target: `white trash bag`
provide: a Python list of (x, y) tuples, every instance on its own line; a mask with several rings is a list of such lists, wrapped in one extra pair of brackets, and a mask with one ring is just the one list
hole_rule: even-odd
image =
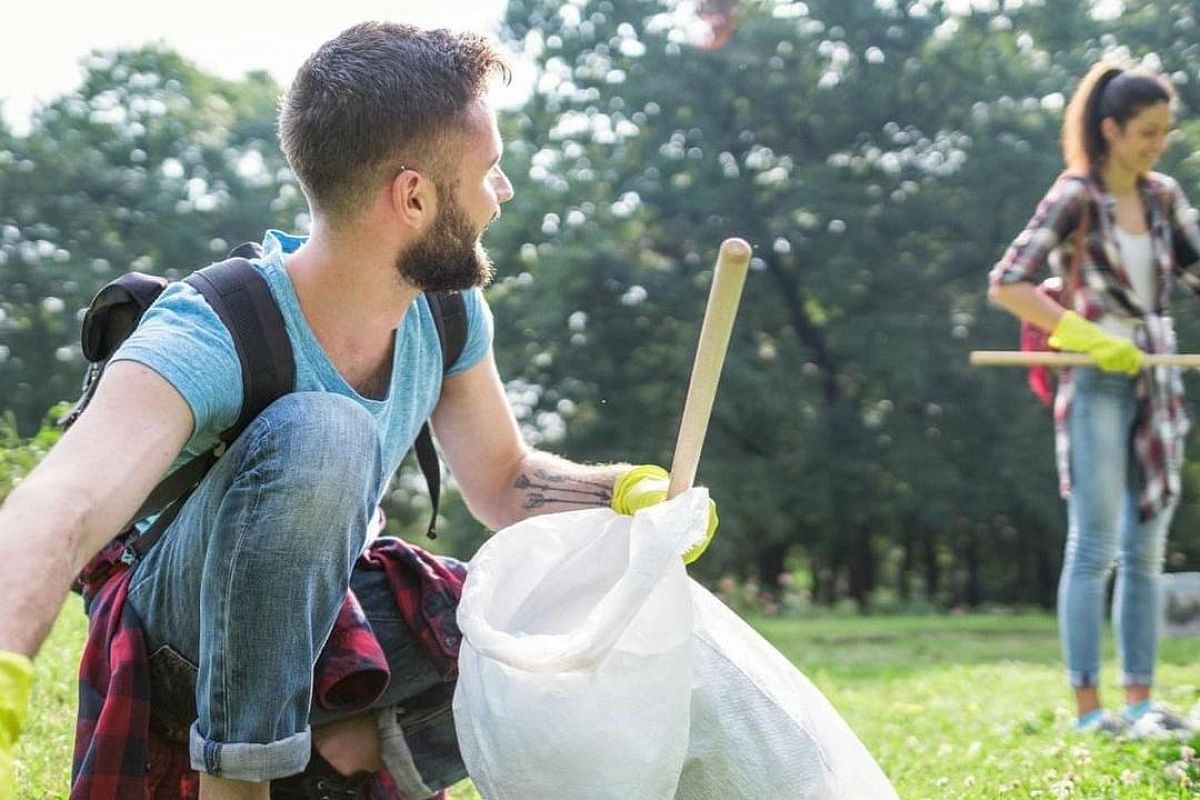
[(457, 735), (466, 767), (479, 792), (488, 800), (886, 800), (897, 795), (865, 748), (820, 692), (772, 646), (706, 590), (686, 577), (680, 555), (702, 537), (708, 520), (707, 492), (694, 489), (628, 518), (600, 509), (536, 517), (496, 533), (471, 560), (457, 619), (464, 636), (454, 706)]
[(601, 508), (535, 517), (496, 533), (471, 560), (457, 618), (463, 634), (454, 709), (458, 740), (467, 770), (481, 794), (489, 800), (669, 800), (674, 796), (688, 746), (692, 677), (692, 605), (681, 555), (702, 536), (708, 517), (708, 492), (696, 489), (628, 518)]
[(886, 800), (898, 796), (866, 748), (819, 690), (776, 649), (700, 584), (691, 582), (694, 622), (694, 685), (691, 709), (691, 734), (688, 753), (676, 796), (678, 800)]

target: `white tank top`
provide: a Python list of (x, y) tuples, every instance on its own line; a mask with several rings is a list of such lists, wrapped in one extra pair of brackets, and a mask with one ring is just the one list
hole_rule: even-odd
[[(1150, 233), (1146, 232), (1141, 234), (1130, 234), (1114, 224), (1115, 233), (1123, 265), (1130, 282), (1133, 296), (1144, 309), (1152, 312), (1157, 306), (1157, 282)], [(1129, 339), (1133, 339), (1133, 327), (1129, 321), (1107, 315), (1100, 322), (1100, 327), (1109, 333)]]

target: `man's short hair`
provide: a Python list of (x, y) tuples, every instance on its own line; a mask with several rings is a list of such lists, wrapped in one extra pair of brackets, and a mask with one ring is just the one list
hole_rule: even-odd
[(315, 211), (336, 219), (349, 218), (367, 206), (379, 186), (400, 166), (416, 169), (440, 185), (445, 171), (455, 160), (456, 135), (470, 106), (483, 95), (493, 73), (508, 81), (511, 75), (505, 59), (484, 36), (384, 22), (368, 22), (351, 27), (323, 45), (304, 62), (281, 101), (279, 135), (282, 149)]

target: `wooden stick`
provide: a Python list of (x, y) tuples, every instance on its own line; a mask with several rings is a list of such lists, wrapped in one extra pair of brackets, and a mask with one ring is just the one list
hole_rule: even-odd
[(692, 487), (709, 421), (719, 379), (748, 268), (751, 251), (749, 244), (741, 238), (729, 238), (722, 243), (715, 268), (672, 462), (668, 492), (669, 499)]
[[(1084, 353), (1037, 351), (972, 351), (969, 356), (969, 363), (973, 366), (989, 367), (996, 366), (1084, 366), (1095, 365), (1090, 356)], [(1144, 354), (1143, 361), (1144, 366), (1174, 366), (1188, 368), (1200, 368), (1200, 354)]]

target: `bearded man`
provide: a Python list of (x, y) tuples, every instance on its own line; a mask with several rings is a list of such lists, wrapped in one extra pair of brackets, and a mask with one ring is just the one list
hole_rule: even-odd
[[(396, 586), (360, 565), (371, 522), (387, 483), (427, 417), (471, 512), (488, 527), (498, 529), (532, 514), (608, 504), (653, 473), (627, 465), (578, 465), (530, 448), (520, 437), (492, 356), (492, 317), (481, 292), (493, 271), (479, 238), (514, 192), (501, 167), (502, 143), (485, 90), (508, 67), (484, 38), (394, 24), (366, 22), (323, 44), (302, 66), (282, 101), (279, 127), (281, 146), (310, 204), (311, 232), (306, 238), (269, 230), (256, 262), (285, 321), (295, 361), (297, 387), (259, 415), (206, 475), (164, 535), (129, 571), (126, 604), (137, 616), (154, 676), (182, 675), (195, 717), (183, 730), (203, 798), (365, 797), (362, 776), (387, 768), (409, 798), (428, 796), (463, 777), (449, 705), (452, 688), (396, 606)], [(241, 408), (242, 369), (230, 333), (199, 292), (183, 281), (169, 285), (110, 362), (90, 406), (0, 511), (0, 759), (9, 763), (27, 692), (30, 663), (78, 570), (127, 523), (159, 480), (191, 455), (210, 449)], [(349, 592), (356, 597), (388, 661), (389, 683), (370, 706), (341, 714), (314, 706), (314, 669)], [(467, 314), (465, 346), (445, 374), (435, 320), (424, 292), (460, 290)]]

